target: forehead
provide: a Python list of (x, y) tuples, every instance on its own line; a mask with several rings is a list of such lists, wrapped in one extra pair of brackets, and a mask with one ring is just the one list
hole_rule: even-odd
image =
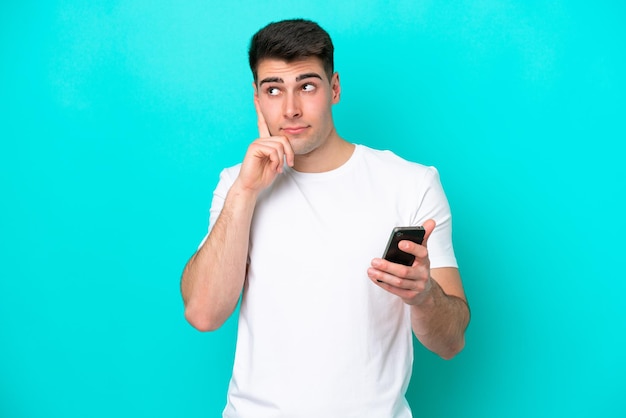
[(257, 79), (262, 80), (266, 78), (275, 77), (281, 78), (286, 82), (293, 82), (300, 75), (310, 73), (317, 73), (323, 80), (327, 79), (322, 62), (318, 57), (309, 57), (293, 61), (286, 61), (278, 59), (267, 58), (260, 61), (257, 66)]

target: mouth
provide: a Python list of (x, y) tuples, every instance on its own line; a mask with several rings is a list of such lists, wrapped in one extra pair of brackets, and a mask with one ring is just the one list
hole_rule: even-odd
[(289, 126), (287, 127), (282, 127), (281, 130), (287, 135), (297, 135), (303, 133), (307, 128), (308, 130), (308, 126)]

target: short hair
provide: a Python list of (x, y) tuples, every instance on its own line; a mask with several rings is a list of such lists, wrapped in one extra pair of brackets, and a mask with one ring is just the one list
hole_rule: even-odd
[(258, 31), (251, 39), (248, 53), (250, 66), (256, 83), (257, 79), (257, 71), (259, 62), (264, 59), (277, 59), (291, 62), (310, 57), (316, 57), (320, 59), (329, 80), (331, 79), (334, 71), (334, 48), (329, 34), (316, 23), (312, 21), (303, 19), (290, 19), (277, 22), (273, 22)]

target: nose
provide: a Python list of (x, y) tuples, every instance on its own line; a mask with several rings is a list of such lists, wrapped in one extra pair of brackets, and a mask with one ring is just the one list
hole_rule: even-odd
[(289, 119), (297, 118), (301, 116), (302, 112), (301, 107), (300, 100), (297, 95), (298, 94), (290, 93), (285, 96), (284, 107), (283, 112), (285, 117)]

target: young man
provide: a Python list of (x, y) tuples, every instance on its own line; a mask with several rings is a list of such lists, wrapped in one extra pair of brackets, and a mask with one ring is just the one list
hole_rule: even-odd
[[(389, 151), (378, 151), (345, 141), (336, 132), (330, 108), (340, 100), (340, 78), (333, 68), (333, 45), (327, 33), (312, 21), (290, 20), (270, 24), (253, 36), (249, 51), (250, 64), (254, 77), (254, 101), (257, 110), (259, 138), (252, 142), (241, 164), (223, 171), (212, 202), (209, 235), (185, 267), (181, 283), (186, 319), (201, 331), (217, 330), (234, 311), (241, 295), (236, 356), (224, 417), (377, 417), (411, 417), (404, 395), (412, 372), (412, 331), (421, 343), (447, 360), (462, 350), (469, 313), (452, 246), (450, 210), (435, 169), (403, 160)], [(411, 267), (379, 259), (394, 226), (423, 225), (427, 232), (423, 245), (401, 240), (400, 249), (416, 257)]]

